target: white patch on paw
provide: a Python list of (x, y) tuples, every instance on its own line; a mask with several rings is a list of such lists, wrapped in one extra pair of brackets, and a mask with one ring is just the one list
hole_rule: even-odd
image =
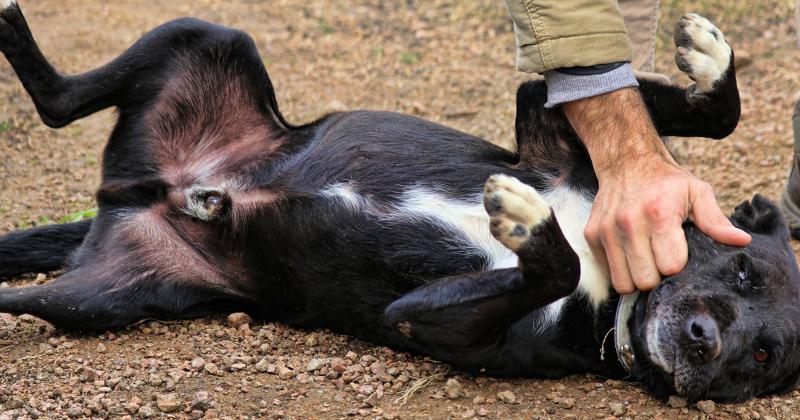
[(731, 49), (725, 40), (724, 34), (706, 18), (695, 14), (688, 14), (683, 16), (676, 28), (675, 42), (677, 47), (676, 60), (681, 68), (697, 85), (697, 90), (702, 93), (712, 91), (715, 83), (723, 78), (730, 64)]
[(0, 0), (0, 10), (4, 10), (16, 4), (17, 2), (17, 0)]
[(549, 205), (536, 190), (512, 177), (498, 174), (490, 177), (485, 186), (484, 195), (484, 206), (491, 217), (490, 226), (492, 234), (501, 242), (513, 251), (520, 249), (530, 238), (532, 228), (550, 219), (551, 211)]

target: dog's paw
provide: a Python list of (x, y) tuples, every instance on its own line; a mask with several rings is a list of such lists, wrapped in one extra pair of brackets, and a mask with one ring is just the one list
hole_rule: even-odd
[(19, 42), (19, 37), (16, 29), (11, 23), (17, 20), (20, 13), (16, 0), (0, 0), (0, 52), (7, 52)]
[(679, 69), (685, 73), (696, 83), (696, 87), (689, 89), (701, 93), (711, 92), (717, 83), (723, 79), (730, 65), (732, 50), (726, 41), (723, 33), (707, 19), (695, 14), (688, 14), (683, 16), (676, 26), (675, 30), (674, 39), (677, 49), (675, 60)]
[(513, 177), (499, 174), (490, 177), (485, 185), (484, 194), (484, 205), (490, 217), (490, 228), (493, 236), (511, 250), (516, 252), (529, 240), (538, 227), (549, 220), (552, 214), (549, 206), (536, 190)]
[(788, 229), (781, 215), (779, 208), (770, 201), (759, 194), (756, 194), (751, 201), (744, 201), (736, 207), (731, 219), (734, 225), (750, 233), (762, 233), (767, 234), (774, 233), (780, 229), (787, 231)]

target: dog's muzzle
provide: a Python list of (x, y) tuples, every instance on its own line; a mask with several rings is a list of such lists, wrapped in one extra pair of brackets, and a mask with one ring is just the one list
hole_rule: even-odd
[(634, 309), (640, 293), (637, 291), (630, 294), (622, 295), (618, 302), (614, 324), (614, 330), (615, 348), (618, 360), (628, 373), (634, 373), (635, 358), (632, 346), (629, 325), (629, 321), (633, 315)]

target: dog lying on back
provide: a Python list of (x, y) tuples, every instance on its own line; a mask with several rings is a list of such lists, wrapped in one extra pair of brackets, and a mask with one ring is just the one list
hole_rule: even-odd
[[(742, 249), (719, 245), (687, 223), (690, 265), (680, 274), (664, 279), (653, 292), (618, 297), (581, 235), (598, 185), (587, 153), (559, 111), (544, 109), (546, 87), (533, 81), (519, 88), (516, 133), (519, 152), (512, 153), (472, 136), (410, 116), (362, 111), (332, 114), (310, 124), (292, 126), (280, 115), (271, 83), (252, 40), (245, 33), (193, 19), (180, 19), (154, 29), (108, 65), (78, 76), (60, 76), (42, 56), (15, 0), (0, 0), (0, 46), (48, 126), (59, 127), (107, 107), (116, 107), (120, 116), (104, 151), (102, 181), (96, 196), (100, 213), (91, 221), (40, 227), (0, 236), (0, 278), (64, 268), (63, 275), (46, 285), (0, 290), (0, 311), (33, 314), (64, 328), (95, 331), (124, 326), (146, 317), (186, 318), (235, 309), (302, 328), (326, 328), (403, 350), (427, 354), (466, 370), (498, 375), (557, 377), (584, 371), (611, 377), (633, 376), (661, 398), (671, 394), (728, 401), (793, 390), (800, 377), (800, 279), (785, 225), (773, 204), (758, 196), (738, 207), (730, 219), (753, 236), (752, 244)], [(697, 83), (686, 89), (640, 79), (640, 88), (660, 135), (723, 138), (738, 123), (739, 103), (732, 53), (721, 32), (701, 16), (686, 15), (676, 28), (677, 65)]]

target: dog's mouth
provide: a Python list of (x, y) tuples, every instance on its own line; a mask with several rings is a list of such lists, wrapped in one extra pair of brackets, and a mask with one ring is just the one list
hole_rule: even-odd
[(685, 322), (683, 314), (684, 299), (676, 299), (672, 296), (670, 284), (662, 285), (650, 292), (621, 298), (618, 307), (618, 317), (617, 324), (627, 324), (627, 340), (623, 336), (617, 343), (617, 352), (621, 363), (631, 375), (641, 381), (657, 394), (664, 396), (675, 393), (694, 401), (700, 398), (710, 384), (708, 365), (688, 358), (687, 346), (681, 337), (680, 326)]

